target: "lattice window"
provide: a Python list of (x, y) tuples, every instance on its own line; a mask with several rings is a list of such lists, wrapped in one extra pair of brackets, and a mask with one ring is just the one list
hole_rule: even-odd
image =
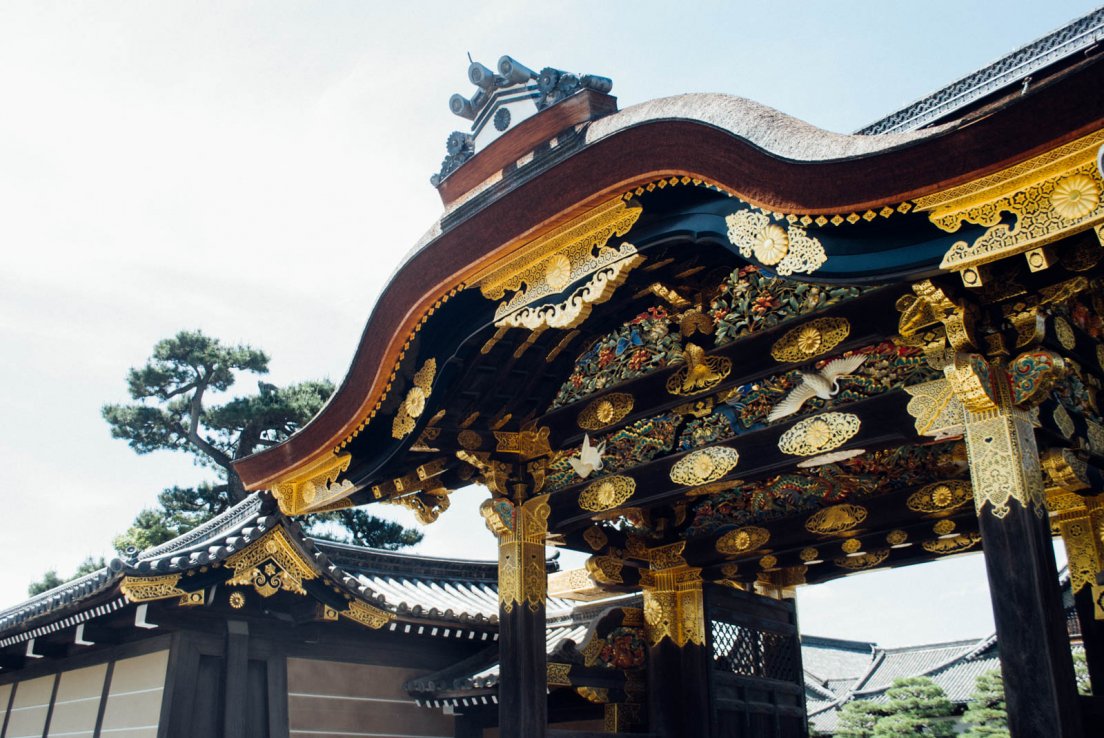
[(713, 620), (711, 622), (714, 661), (716, 668), (738, 675), (766, 678), (793, 682), (797, 680), (797, 649), (795, 637), (768, 631), (763, 631), (736, 624)]

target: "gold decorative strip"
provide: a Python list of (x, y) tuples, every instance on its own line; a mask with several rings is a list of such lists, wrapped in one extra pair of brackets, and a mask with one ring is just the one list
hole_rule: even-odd
[(847, 319), (835, 317), (827, 317), (812, 320), (789, 331), (772, 346), (771, 355), (776, 361), (791, 363), (804, 362), (832, 350), (848, 337), (851, 326)]
[(611, 393), (590, 402), (580, 413), (577, 420), (578, 427), (585, 430), (596, 431), (618, 422), (632, 411), (634, 404), (634, 399), (632, 395), (627, 393)]
[(227, 585), (250, 585), (263, 597), (270, 597), (280, 590), (304, 596), (307, 592), (303, 587), (303, 581), (316, 579), (318, 575), (311, 562), (296, 549), (282, 527), (277, 527), (249, 546), (227, 558), (225, 565), (234, 571), (234, 575), (226, 581)]
[(834, 559), (835, 565), (839, 567), (854, 570), (863, 570), (873, 568), (884, 562), (889, 555), (889, 549), (881, 549), (874, 551), (868, 552), (853, 556), (838, 558)]
[(351, 481), (335, 482), (338, 475), (347, 470), (352, 458), (348, 452), (338, 455), (327, 455), (289, 479), (275, 484), (271, 490), (283, 512), (289, 515), (299, 515), (325, 507), (329, 507), (352, 494), (355, 488)]
[(975, 532), (969, 532), (946, 538), (942, 538), (924, 541), (920, 544), (926, 551), (940, 555), (945, 555), (962, 552), (970, 549), (981, 543), (981, 535)]
[(434, 358), (430, 358), (422, 366), (413, 377), (413, 386), (409, 389), (403, 402), (395, 414), (392, 426), (392, 436), (397, 439), (405, 438), (414, 428), (417, 420), (423, 413), (432, 388), (432, 384), (436, 373), (436, 362)]
[(727, 475), (739, 463), (739, 454), (735, 449), (723, 446), (717, 446), (701, 449), (693, 452), (681, 459), (672, 466), (669, 476), (672, 482), (680, 485), (693, 487), (710, 483)]
[(914, 426), (918, 435), (941, 439), (960, 435), (964, 433), (965, 423), (962, 404), (955, 395), (953, 388), (947, 379), (943, 378), (903, 388), (911, 396), (906, 409), (915, 420)]
[(548, 686), (571, 686), (571, 682), (569, 676), (571, 668), (571, 664), (563, 663), (547, 662), (547, 682)]
[(631, 498), (635, 491), (636, 485), (635, 481), (630, 477), (614, 475), (599, 479), (587, 486), (580, 494), (578, 504), (581, 509), (593, 512), (601, 512), (618, 507)]
[(746, 526), (725, 534), (715, 543), (716, 549), (719, 553), (734, 555), (743, 553), (761, 548), (771, 538), (768, 529), (754, 526)]
[(861, 422), (858, 416), (849, 413), (829, 412), (800, 421), (784, 433), (779, 440), (778, 447), (783, 453), (800, 456), (815, 456), (839, 447), (856, 435), (860, 429)]
[(499, 603), (503, 612), (509, 613), (525, 602), (534, 613), (544, 606), (547, 594), (547, 577), (544, 557), (548, 520), (551, 511), (546, 494), (529, 499), (520, 505), (503, 498), (491, 498), (483, 502), (480, 509), (487, 527), (499, 540)]
[(556, 228), (526, 245), (514, 256), (488, 273), (480, 274), (474, 279), (486, 299), (499, 300), (509, 291), (515, 293), (511, 299), (500, 305), (495, 318), (514, 312), (543, 298), (558, 293), (575, 281), (593, 273), (628, 255), (606, 245), (611, 238), (625, 235), (640, 217), (643, 209), (618, 197)]
[(862, 506), (851, 504), (841, 504), (821, 509), (806, 519), (805, 528), (810, 532), (823, 535), (832, 535), (853, 529), (865, 521), (868, 516), (868, 511)]
[(145, 577), (125, 576), (120, 584), (120, 589), (124, 596), (131, 602), (146, 602), (174, 598), (179, 598), (179, 604), (185, 606), (192, 606), (205, 604), (205, 592), (201, 589), (191, 593), (178, 587), (182, 574), (174, 574)]

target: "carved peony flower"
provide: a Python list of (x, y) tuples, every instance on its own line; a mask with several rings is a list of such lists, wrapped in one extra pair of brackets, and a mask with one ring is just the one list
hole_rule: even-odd
[(1056, 184), (1051, 195), (1051, 205), (1054, 211), (1061, 217), (1068, 220), (1075, 220), (1083, 217), (1096, 209), (1100, 202), (1100, 192), (1095, 182), (1089, 176), (1082, 174), (1076, 174), (1063, 179)]
[(789, 247), (789, 239), (785, 230), (778, 225), (772, 224), (762, 229), (753, 245), (753, 252), (757, 260), (768, 266), (777, 264), (787, 255)]

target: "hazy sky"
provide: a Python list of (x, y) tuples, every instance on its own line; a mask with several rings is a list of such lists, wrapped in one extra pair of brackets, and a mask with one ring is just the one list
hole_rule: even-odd
[[(67, 574), (86, 554), (110, 554), (110, 541), (161, 488), (205, 478), (183, 455), (136, 456), (123, 442), (111, 439), (99, 406), (125, 399), (125, 370), (144, 361), (155, 341), (187, 327), (264, 348), (273, 356), (268, 382), (284, 383), (315, 377), (342, 378), (370, 308), (392, 267), (441, 213), (440, 201), (427, 179), (440, 165), (448, 132), (467, 127), (446, 108), (451, 92), (469, 93), (466, 52), (491, 67), (505, 53), (536, 69), (546, 66), (612, 77), (621, 106), (681, 92), (722, 92), (752, 98), (830, 130), (851, 131), (1093, 9), (1095, 2), (860, 2), (544, 3), (531, 10), (529, 3), (213, 2), (0, 3), (0, 465), (5, 470), (0, 523), (0, 607), (21, 600), (28, 582), (52, 566)], [(805, 632), (896, 644), (985, 635), (992, 628), (982, 558), (969, 556), (910, 569), (869, 574), (801, 590), (800, 614)], [(468, 490), (427, 534), (421, 550), (440, 555), (492, 557), (495, 547), (474, 510), (483, 493)], [(414, 525), (406, 510), (387, 509), (395, 518)]]

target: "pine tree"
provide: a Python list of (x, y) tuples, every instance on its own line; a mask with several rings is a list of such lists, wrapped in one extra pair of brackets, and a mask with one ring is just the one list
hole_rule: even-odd
[(1000, 670), (994, 669), (978, 676), (973, 694), (963, 717), (964, 721), (972, 726), (965, 735), (969, 738), (1009, 738), (1003, 683)]
[(886, 692), (885, 716), (878, 718), (872, 738), (899, 738), (918, 734), (940, 738), (949, 738), (955, 735), (953, 721), (949, 719), (953, 716), (953, 707), (943, 690), (930, 679), (925, 677), (897, 678)]
[(839, 729), (835, 734), (836, 738), (872, 738), (877, 721), (884, 714), (883, 705), (865, 700), (853, 700), (846, 703), (840, 711), (839, 720)]

